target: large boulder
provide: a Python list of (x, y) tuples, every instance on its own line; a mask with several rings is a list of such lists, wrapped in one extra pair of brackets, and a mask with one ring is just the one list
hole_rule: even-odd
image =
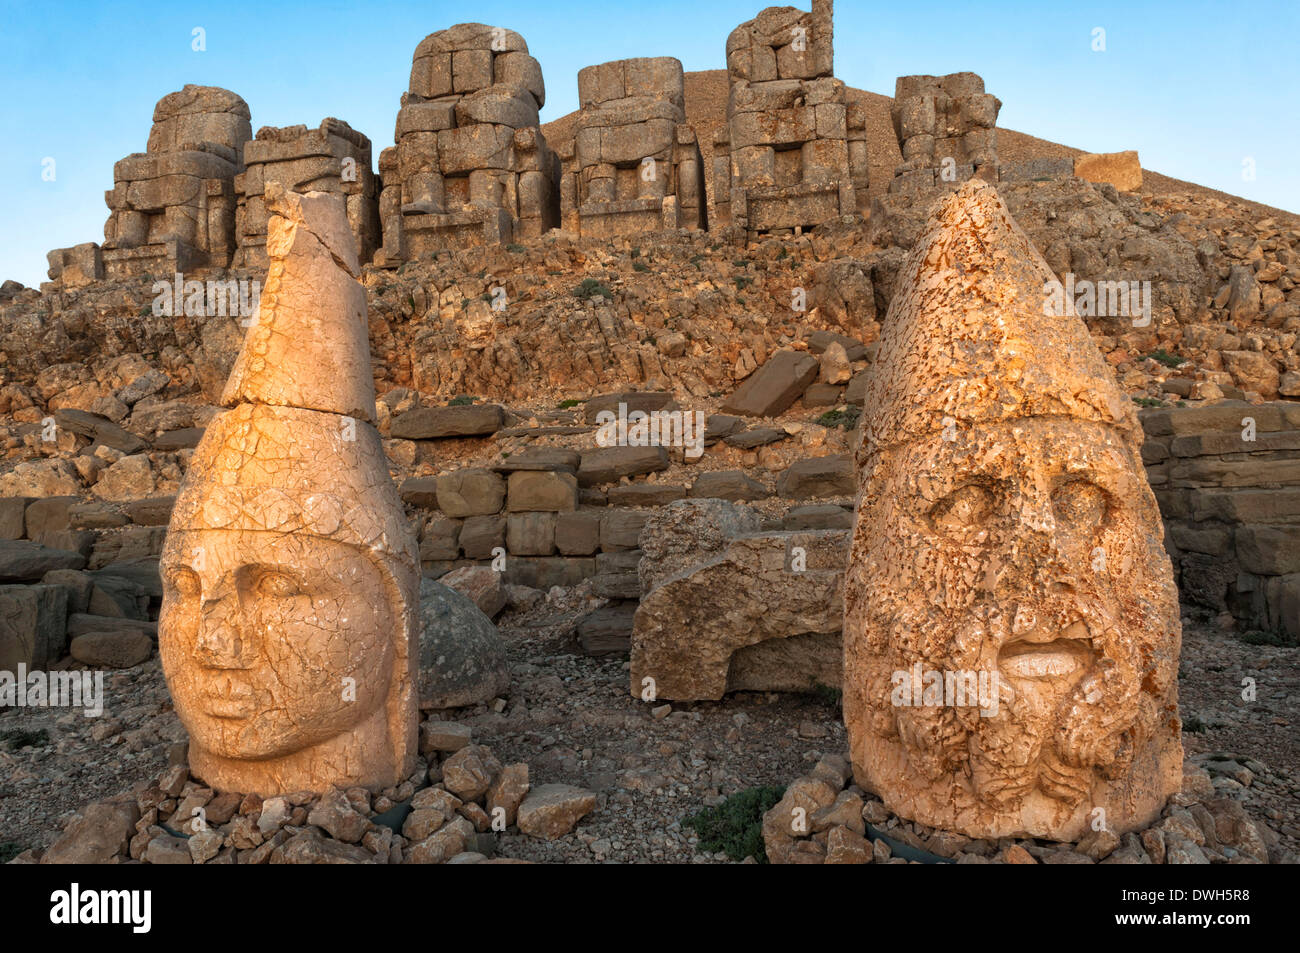
[(20, 540), (0, 540), (0, 581), (38, 581), (46, 572), (56, 569), (82, 569), (86, 564), (86, 558), (79, 553), (45, 546), (35, 542)]
[(504, 645), (494, 624), (469, 597), (425, 577), (421, 582), (420, 601), (421, 627), (419, 665), (419, 687), (420, 707), (424, 709), (443, 709), (467, 706), (490, 700), (505, 693), (509, 685), (509, 676)]
[(805, 691), (821, 686), (838, 687), (841, 680), (841, 643), (843, 576), (850, 534), (841, 530), (741, 535), (729, 541), (724, 550), (692, 568), (670, 575), (642, 599), (636, 614), (632, 639), (630, 691), (636, 697), (681, 701), (720, 698), (727, 692), (740, 690)]
[(753, 510), (721, 499), (706, 498), (679, 501), (662, 508), (647, 519), (640, 535), (641, 558), (638, 568), (642, 595), (647, 594), (672, 576), (707, 561), (725, 550), (730, 540), (739, 535), (757, 533), (761, 527), (761, 520)]
[(35, 669), (43, 669), (62, 658), (67, 640), (66, 634), (69, 600), (69, 591), (60, 585), (34, 585), (30, 586), (0, 585), (0, 671), (17, 673), (19, 663)]

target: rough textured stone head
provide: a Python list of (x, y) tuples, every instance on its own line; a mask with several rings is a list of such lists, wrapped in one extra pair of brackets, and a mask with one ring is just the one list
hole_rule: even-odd
[(1100, 818), (1112, 830), (1127, 831), (1154, 818), (1181, 780), (1181, 751), (1176, 686), (1180, 633), (1178, 601), (1155, 502), (1140, 463), (1137, 419), (1078, 317), (1045, 315), (1046, 284), (1054, 276), (1008, 213), (994, 187), (974, 180), (937, 207), (900, 276), (866, 397), (864, 439), (858, 454), (861, 494), (846, 584), (844, 711), (857, 779), (905, 818), (979, 837), (1026, 835), (1073, 840)]
[(160, 654), (178, 714), (190, 733), (190, 768), (212, 788), (269, 794), (337, 785), (388, 786), (408, 775), (416, 752), (415, 646), (418, 634), (418, 555), (371, 419), (374, 402), (365, 329), (364, 295), (354, 278), (358, 266), (341, 197), (318, 192), (300, 196), (268, 187), (270, 270), (257, 323), (251, 327), (225, 394), (228, 410), (213, 421), (197, 448), (174, 508), (162, 562), (164, 600), (159, 629)]

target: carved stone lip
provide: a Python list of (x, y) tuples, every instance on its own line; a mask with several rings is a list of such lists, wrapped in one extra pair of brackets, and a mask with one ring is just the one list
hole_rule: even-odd
[(1089, 640), (1085, 638), (1058, 637), (1046, 642), (1027, 639), (1017, 639), (1003, 645), (999, 652), (998, 662), (1000, 671), (1006, 676), (1016, 678), (1059, 678), (1073, 674), (1091, 663), (1094, 653)]
[(253, 692), (250, 685), (229, 675), (212, 680), (201, 695), (201, 706), (207, 715), (219, 718), (245, 718), (253, 715), (254, 703)]
[(242, 701), (208, 697), (204, 704), (205, 713), (212, 717), (231, 719), (241, 719), (249, 717), (253, 713), (251, 703)]

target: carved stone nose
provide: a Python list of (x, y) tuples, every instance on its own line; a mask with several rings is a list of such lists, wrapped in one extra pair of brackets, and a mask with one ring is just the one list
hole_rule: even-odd
[(200, 617), (195, 653), (200, 662), (213, 668), (241, 668), (248, 667), (251, 654), (247, 641), (243, 636), (242, 614), (239, 609), (237, 594), (229, 592), (224, 597), (204, 600)]

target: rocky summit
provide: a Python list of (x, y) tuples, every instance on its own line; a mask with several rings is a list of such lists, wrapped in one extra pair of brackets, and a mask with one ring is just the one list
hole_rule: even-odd
[(256, 128), (259, 103), (217, 86), (187, 85), (158, 99), (144, 143), (112, 168), (103, 240), (50, 251), (47, 283), (0, 285), (0, 860), (15, 864), (440, 864), (524, 862), (763, 863), (1278, 864), (1300, 857), (1300, 351), (1300, 217), (1146, 170), (1136, 150), (1089, 154), (998, 126), (1003, 94), (973, 72), (898, 77), (892, 98), (850, 88), (836, 73), (834, 20), (831, 0), (806, 9), (770, 6), (716, 39), (719, 69), (693, 73), (668, 54), (589, 64), (575, 77), (579, 109), (543, 125), (544, 67), (520, 32), (473, 22), (409, 34), (410, 82), (392, 92), (393, 138), (372, 139), (337, 117)]

